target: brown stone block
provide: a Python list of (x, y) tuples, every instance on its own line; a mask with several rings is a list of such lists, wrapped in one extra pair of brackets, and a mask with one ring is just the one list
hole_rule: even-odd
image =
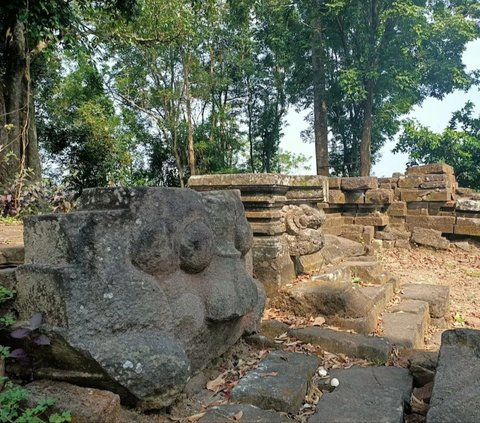
[(340, 189), (341, 187), (341, 182), (342, 178), (340, 177), (329, 177), (328, 180), (329, 185), (329, 189)]
[(281, 207), (286, 201), (286, 196), (272, 195), (265, 194), (263, 195), (242, 195), (241, 199), (244, 204), (245, 208), (266, 207)]
[(275, 235), (282, 234), (286, 232), (286, 228), (284, 223), (280, 222), (251, 222), (250, 225), (254, 234), (265, 235)]
[(319, 189), (290, 189), (286, 194), (287, 200), (291, 200), (302, 199), (309, 200), (322, 201), (325, 197), (325, 193), (323, 189), (317, 190)]
[(390, 189), (372, 189), (366, 191), (365, 196), (365, 204), (388, 204), (393, 202), (394, 192)]
[(452, 199), (452, 193), (451, 189), (446, 189), (444, 190), (438, 190), (432, 191), (421, 196), (426, 201), (448, 201)]
[(477, 228), (480, 229), (480, 218), (461, 217), (457, 217), (456, 222), (456, 226), (459, 227)]
[(402, 201), (410, 202), (433, 201), (447, 201), (451, 200), (452, 196), (452, 192), (448, 189), (442, 190), (428, 190), (406, 189), (400, 189), (400, 197)]
[(355, 224), (359, 225), (370, 226), (384, 226), (388, 224), (389, 222), (389, 217), (384, 215), (374, 215), (372, 216), (357, 216), (355, 219)]
[(453, 233), (453, 226), (455, 222), (455, 218), (448, 216), (407, 216), (406, 221), (408, 225), (410, 230), (413, 231), (413, 228), (418, 227), (432, 229), (439, 231), (443, 233)]
[(329, 189), (328, 198), (328, 202), (334, 204), (345, 204), (346, 200), (346, 198), (345, 193), (338, 189)]
[(249, 219), (260, 219), (271, 220), (280, 219), (282, 216), (282, 212), (278, 209), (270, 209), (266, 208), (268, 209), (258, 210), (246, 210), (245, 212), (245, 216)]
[(323, 225), (322, 224), (322, 229), (330, 228), (340, 226), (344, 224), (346, 219), (342, 216), (334, 215), (335, 216), (327, 215), (326, 214), (326, 219)]
[(443, 163), (434, 163), (436, 164), (431, 164), (418, 166), (414, 166), (407, 169), (406, 173), (409, 174), (454, 174), (454, 170), (453, 167)]
[(428, 181), (420, 184), (420, 188), (423, 189), (444, 189), (451, 188), (449, 182), (445, 181)]
[(363, 204), (365, 196), (364, 191), (347, 191), (345, 194), (345, 202), (348, 204)]
[(378, 181), (376, 177), (345, 177), (347, 178), (342, 178), (341, 182), (341, 186), (342, 190), (349, 191), (365, 190), (372, 189), (378, 189)]
[(390, 204), (387, 210), (387, 214), (390, 216), (406, 216), (407, 212), (407, 206), (406, 202), (400, 201), (395, 201)]
[(378, 178), (379, 187), (382, 188), (380, 185), (388, 186), (388, 188), (392, 188), (398, 187), (398, 182), (399, 178), (397, 177), (391, 177), (389, 178), (385, 177), (381, 177), (383, 178)]
[(379, 188), (382, 189), (393, 189), (396, 188), (391, 186), (393, 185), (387, 182), (383, 183), (379, 183)]
[(480, 236), (480, 226), (461, 226), (455, 225), (454, 228), (454, 233), (456, 234), (463, 235), (476, 236)]
[(401, 224), (406, 222), (406, 217), (402, 216), (390, 216), (390, 224)]
[(375, 232), (375, 228), (372, 226), (365, 226), (363, 232), (363, 240), (366, 245), (370, 245), (372, 241), (374, 238)]
[(406, 176), (399, 178), (398, 183), (399, 188), (418, 188), (421, 184), (423, 182), (423, 178), (420, 176), (415, 175), (411, 176)]

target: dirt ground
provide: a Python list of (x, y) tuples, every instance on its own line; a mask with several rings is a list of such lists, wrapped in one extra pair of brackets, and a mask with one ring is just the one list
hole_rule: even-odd
[(450, 327), (457, 327), (462, 326), (476, 328), (480, 328), (480, 243), (472, 241), (461, 241), (463, 242), (452, 243), (449, 250), (434, 250), (429, 248), (415, 247), (408, 249), (395, 249), (383, 251), (378, 257), (385, 267), (391, 274), (399, 279), (401, 283), (419, 283), (445, 285), (450, 287), (451, 320)]
[(8, 224), (0, 223), (0, 246), (15, 246), (23, 244), (23, 225), (15, 224)]

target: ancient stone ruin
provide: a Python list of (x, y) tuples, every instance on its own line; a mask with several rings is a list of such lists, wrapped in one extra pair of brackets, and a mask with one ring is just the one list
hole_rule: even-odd
[(294, 279), (297, 273), (310, 269), (309, 263), (316, 264), (321, 258), (320, 251), (324, 244), (322, 226), (325, 220), (325, 213), (318, 208), (318, 204), (325, 202), (328, 196), (328, 179), (321, 176), (292, 176), (272, 174), (240, 174), (236, 175), (209, 175), (190, 177), (189, 186), (198, 191), (207, 191), (213, 189), (240, 189), (246, 215), (254, 234), (252, 253), (254, 270), (257, 278), (264, 284), (267, 293), (270, 297), (282, 286)]
[(253, 330), (263, 309), (263, 290), (246, 271), (245, 258), (251, 247), (252, 237), (238, 193), (234, 191), (199, 193), (183, 189), (158, 188), (138, 189), (107, 188), (87, 190), (80, 197), (80, 206), (74, 213), (36, 216), (25, 219), (25, 264), (17, 270), (18, 307), (25, 320), (34, 313), (42, 312), (46, 323), (43, 328), (53, 342), (43, 362), (43, 375), (110, 390), (121, 395), (124, 401), (148, 408), (159, 408), (169, 404), (184, 388), (189, 379), (236, 342), (244, 332)]
[(240, 190), (248, 219), (253, 229), (253, 266), (256, 277), (264, 283), (268, 295), (272, 296), (299, 274), (321, 268), (325, 264), (333, 263), (343, 250), (345, 256), (358, 256), (364, 254), (367, 249), (399, 247), (409, 248), (411, 242), (438, 248), (448, 248), (450, 242), (443, 236), (448, 235), (480, 237), (480, 194), (468, 189), (458, 187), (452, 166), (444, 164), (433, 164), (408, 168), (405, 175), (397, 173), (390, 178), (364, 177), (348, 177), (292, 176), (268, 174), (212, 175), (192, 176), (189, 181), (189, 187), (198, 191), (203, 191), (235, 188)]

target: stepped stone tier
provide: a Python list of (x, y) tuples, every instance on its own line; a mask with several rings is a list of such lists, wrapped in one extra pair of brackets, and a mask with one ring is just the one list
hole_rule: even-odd
[[(319, 252), (324, 243), (323, 234), (321, 228), (325, 220), (324, 211), (317, 205), (326, 201), (328, 194), (328, 181), (326, 177), (318, 176), (291, 176), (275, 174), (230, 174), (226, 175), (212, 175), (192, 176), (189, 181), (189, 187), (198, 191), (207, 191), (213, 189), (239, 189), (247, 218), (253, 230), (253, 265), (256, 278), (263, 282), (268, 295), (274, 295), (280, 287), (290, 282), (296, 275), (295, 267), (308, 268), (308, 258)], [(307, 260), (300, 261), (300, 257), (307, 257)], [(313, 260), (314, 266), (318, 260)]]
[(331, 248), (327, 241), (334, 242), (326, 236), (338, 236), (370, 247), (410, 247), (410, 242), (426, 245), (434, 248), (449, 248), (449, 242), (443, 235), (480, 237), (480, 194), (468, 189), (458, 187), (452, 166), (440, 163), (408, 168), (405, 175), (396, 172), (391, 178), (363, 177), (292, 176), (271, 174), (239, 174), (192, 176), (188, 186), (197, 191), (228, 189), (240, 189), (248, 220), (254, 232), (253, 250), (253, 262), (254, 274), (265, 286), (268, 295), (273, 296), (300, 273), (310, 272), (322, 267)]
[(39, 312), (43, 314), (45, 323), (42, 327), (52, 340), (45, 362), (50, 367), (37, 370), (48, 377), (111, 390), (121, 395), (123, 400), (147, 408), (157, 408), (168, 405), (185, 386), (191, 377), (224, 352), (259, 321), (264, 303), (262, 288), (246, 271), (245, 258), (251, 247), (252, 233), (246, 219), (238, 191), (230, 191), (198, 193), (188, 189), (160, 188), (99, 188), (83, 191), (77, 211), (67, 214), (31, 216), (25, 219), (25, 264), (17, 269), (17, 306), (24, 320)]

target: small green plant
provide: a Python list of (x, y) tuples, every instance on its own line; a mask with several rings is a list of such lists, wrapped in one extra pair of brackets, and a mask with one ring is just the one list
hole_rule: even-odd
[(71, 422), (71, 413), (67, 411), (60, 414), (56, 413), (52, 414), (48, 417), (43, 417), (50, 407), (54, 404), (53, 400), (40, 401), (35, 405), (31, 407), (24, 406), (28, 400), (29, 392), (24, 388), (7, 381), (4, 389), (0, 394), (0, 422), (29, 423), (58, 423)]
[(354, 276), (353, 278), (352, 276), (351, 282), (357, 284), (358, 284), (362, 283), (362, 279), (360, 277), (356, 276)]
[[(70, 412), (54, 413), (48, 417), (44, 417), (54, 402), (51, 400), (42, 401), (31, 407), (26, 406), (29, 393), (25, 388), (14, 384), (3, 375), (3, 364), (0, 376), (0, 423), (62, 423), (71, 421), (71, 416)], [(50, 341), (47, 336), (35, 332), (40, 326), (42, 322), (42, 316), (39, 312), (33, 316), (25, 326), (19, 327), (11, 332), (11, 327), (15, 322), (15, 317), (10, 312), (6, 312), (3, 308), (7, 303), (15, 298), (16, 292), (3, 286), (0, 286), (0, 330), (10, 332), (10, 337), (18, 339), (30, 339), (34, 344), (41, 345), (48, 345)], [(17, 348), (12, 350), (7, 346), (0, 345), (0, 359), (2, 362), (7, 359), (25, 360), (27, 357), (25, 351), (21, 348)]]
[(464, 316), (461, 314), (457, 312), (454, 317), (454, 322), (463, 325), (465, 325), (466, 321)]

